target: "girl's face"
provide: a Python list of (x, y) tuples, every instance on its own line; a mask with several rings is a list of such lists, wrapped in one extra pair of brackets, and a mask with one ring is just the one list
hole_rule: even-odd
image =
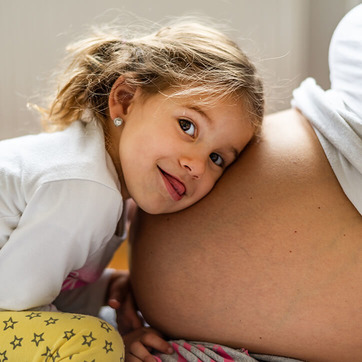
[(185, 208), (197, 202), (209, 192), (228, 166), (234, 161), (253, 135), (253, 129), (247, 117), (241, 102), (233, 100), (223, 100), (214, 106), (204, 107), (198, 107), (196, 98), (172, 98), (158, 94), (144, 100), (136, 93), (128, 109), (119, 144), (119, 156), (123, 176), (121, 176), (122, 194), (124, 198), (131, 197), (145, 211), (152, 214), (175, 212)]

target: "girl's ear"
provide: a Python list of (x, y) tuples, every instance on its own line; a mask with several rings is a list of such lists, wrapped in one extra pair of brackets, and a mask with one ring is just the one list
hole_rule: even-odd
[(128, 84), (126, 79), (124, 76), (120, 76), (115, 82), (112, 86), (108, 101), (109, 112), (111, 119), (118, 117), (125, 119), (129, 111), (129, 108), (134, 98), (135, 93), (137, 88)]

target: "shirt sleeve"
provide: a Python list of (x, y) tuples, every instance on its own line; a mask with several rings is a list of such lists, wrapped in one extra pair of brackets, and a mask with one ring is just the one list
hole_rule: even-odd
[(30, 199), (20, 219), (18, 226), (14, 229), (6, 243), (0, 251), (0, 309), (15, 310), (23, 310), (42, 307), (46, 310), (59, 294), (64, 280), (69, 273), (82, 267), (90, 255), (112, 238), (118, 221), (122, 212), (122, 199), (120, 193), (116, 190), (99, 183), (85, 180), (51, 181), (41, 186)]

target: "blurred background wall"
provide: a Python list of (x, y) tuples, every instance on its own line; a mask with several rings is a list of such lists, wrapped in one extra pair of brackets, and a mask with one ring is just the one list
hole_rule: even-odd
[(85, 30), (87, 26), (113, 20), (118, 16), (126, 16), (131, 13), (138, 17), (159, 22), (170, 16), (196, 14), (205, 15), (226, 23), (231, 30), (230, 34), (256, 63), (265, 79), (268, 113), (289, 108), (292, 90), (307, 76), (313, 76), (323, 88), (329, 88), (328, 64), (327, 60), (329, 41), (335, 27), (344, 14), (361, 1), (353, 0), (184, 0), (180, 1), (160, 0), (36, 0), (0, 0), (0, 139), (38, 132), (40, 128), (36, 114), (26, 109), (27, 102), (39, 102), (37, 96), (44, 91), (51, 73), (63, 56), (65, 46)]

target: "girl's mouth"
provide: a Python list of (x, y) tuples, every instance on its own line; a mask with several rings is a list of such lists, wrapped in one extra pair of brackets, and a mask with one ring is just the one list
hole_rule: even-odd
[(177, 201), (181, 200), (184, 195), (186, 191), (186, 187), (185, 186), (182, 182), (171, 175), (162, 170), (161, 168), (157, 166), (161, 174), (167, 190), (172, 198), (176, 201)]

